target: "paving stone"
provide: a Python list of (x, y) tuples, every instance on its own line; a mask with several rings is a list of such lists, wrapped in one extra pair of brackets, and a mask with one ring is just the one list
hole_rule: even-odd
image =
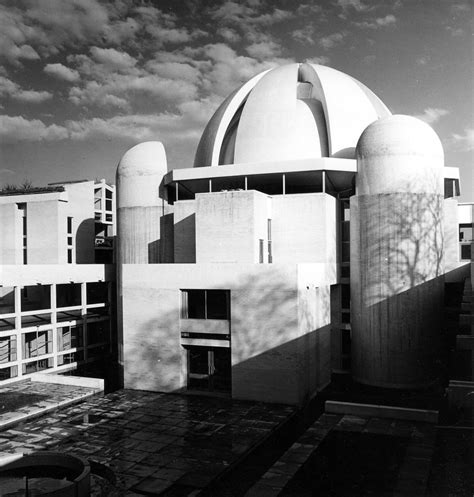
[(147, 495), (158, 495), (171, 486), (172, 482), (151, 477), (147, 477), (132, 488), (132, 490), (139, 492), (146, 492)]

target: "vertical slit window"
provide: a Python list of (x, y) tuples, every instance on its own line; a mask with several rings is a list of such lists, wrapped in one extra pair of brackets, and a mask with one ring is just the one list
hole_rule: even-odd
[(67, 217), (67, 263), (72, 265), (73, 261), (73, 248), (74, 244), (73, 231), (73, 218), (71, 217)]
[(267, 232), (268, 244), (267, 248), (268, 252), (268, 263), (272, 263), (273, 259), (272, 252), (272, 228), (271, 224), (272, 220), (268, 218), (267, 223)]
[(20, 215), (22, 219), (22, 261), (23, 264), (27, 264), (27, 203), (18, 203), (17, 206), (20, 212)]
[(263, 263), (264, 261), (264, 241), (263, 239), (259, 239), (259, 263)]

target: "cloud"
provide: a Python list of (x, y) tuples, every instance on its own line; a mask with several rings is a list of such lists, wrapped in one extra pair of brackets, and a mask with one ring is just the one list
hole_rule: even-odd
[(68, 138), (68, 132), (66, 128), (62, 126), (52, 125), (47, 125), (38, 119), (28, 120), (21, 116), (12, 116), (0, 115), (0, 138), (3, 143), (15, 143), (27, 141), (29, 142), (48, 141), (53, 141), (62, 140)]
[(80, 78), (79, 72), (64, 65), (60, 63), (53, 63), (51, 64), (47, 64), (43, 69), (45, 73), (57, 79), (69, 82), (77, 82)]
[(353, 9), (358, 12), (362, 12), (368, 10), (369, 10), (370, 7), (362, 2), (361, 0), (336, 0), (336, 5), (340, 7), (345, 11), (352, 9)]
[(453, 142), (458, 145), (464, 150), (470, 151), (474, 150), (474, 128), (466, 128), (462, 134), (453, 134), (452, 137)]
[(128, 72), (137, 65), (137, 60), (127, 53), (111, 48), (101, 48), (94, 46), (89, 49), (93, 60), (109, 69), (119, 71)]
[(140, 5), (136, 2), (128, 0), (113, 2), (102, 2), (98, 0), (16, 0), (0, 7), (0, 56), (14, 64), (20, 64), (22, 59), (31, 60), (58, 54), (65, 49), (73, 49), (77, 52), (84, 47), (95, 46), (103, 49), (114, 47), (118, 51), (125, 46), (136, 50), (155, 49), (167, 44), (185, 43), (206, 35), (202, 29), (191, 29), (182, 25), (182, 21), (174, 14), (166, 13), (152, 6)]
[(306, 58), (306, 62), (321, 65), (328, 65), (330, 61), (330, 58), (326, 56), (318, 56), (307, 59)]
[(458, 37), (462, 36), (465, 32), (463, 28), (450, 26), (448, 24), (445, 29), (454, 37)]
[(13, 99), (19, 101), (23, 103), (27, 103), (31, 104), (40, 103), (52, 98), (53, 95), (49, 92), (45, 91), (27, 90), (22, 89), (18, 84), (11, 80), (5, 77), (0, 76), (0, 96)]
[(52, 98), (53, 96), (51, 92), (45, 91), (26, 90), (22, 90), (12, 96), (12, 98), (21, 102), (31, 104), (41, 103)]
[(325, 49), (329, 49), (339, 44), (343, 41), (346, 36), (346, 33), (341, 32), (337, 32), (332, 34), (325, 37), (319, 39), (319, 44)]
[(428, 124), (432, 124), (437, 122), (443, 117), (449, 114), (448, 110), (440, 108), (433, 108), (429, 107), (424, 110), (422, 114), (415, 115), (414, 117), (418, 118), (418, 119), (422, 120)]
[(431, 56), (427, 55), (429, 56), (422, 56), (416, 59), (416, 61), (415, 61), (417, 65), (424, 66), (428, 64), (431, 60)]
[(129, 102), (131, 97), (141, 95), (149, 97), (154, 97), (155, 103), (159, 101), (162, 103), (175, 103), (195, 98), (197, 94), (197, 89), (194, 84), (184, 80), (175, 80), (163, 78), (155, 74), (145, 74), (137, 76), (133, 75), (112, 74), (109, 78), (101, 82), (93, 81), (89, 81), (82, 87), (72, 87), (69, 93), (69, 100), (76, 105), (85, 105), (89, 106), (96, 105), (105, 107), (110, 106), (126, 109), (130, 108)]
[(296, 11), (297, 15), (302, 16), (312, 15), (317, 14), (323, 14), (323, 10), (322, 6), (314, 4), (300, 4), (297, 9)]
[(304, 27), (299, 29), (293, 30), (290, 34), (294, 40), (304, 44), (314, 45), (315, 42), (313, 38), (314, 31), (314, 27), (309, 24)]
[(275, 8), (270, 12), (264, 12), (259, 2), (236, 2), (231, 0), (227, 0), (222, 5), (210, 10), (211, 17), (223, 23), (239, 25), (248, 24), (259, 24), (267, 26), (287, 20), (295, 16), (291, 11)]
[(380, 17), (375, 19), (371, 21), (355, 22), (354, 24), (359, 27), (363, 28), (372, 29), (378, 29), (389, 26), (392, 26), (396, 24), (397, 20), (395, 16), (391, 14), (389, 14), (384, 17)]
[(200, 88), (205, 94), (226, 96), (237, 87), (262, 71), (281, 64), (292, 62), (294, 61), (277, 57), (261, 60), (257, 60), (256, 58), (238, 55), (237, 52), (227, 45), (222, 43), (215, 43), (206, 45), (202, 47), (188, 48), (186, 53), (190, 60), (197, 59), (201, 59), (206, 61), (200, 68), (202, 75), (202, 80)]
[(227, 41), (231, 43), (235, 43), (239, 41), (240, 41), (241, 37), (235, 30), (227, 27), (223, 27), (225, 28), (219, 28), (216, 33)]
[(271, 41), (265, 41), (254, 43), (250, 45), (245, 48), (246, 52), (252, 57), (262, 60), (271, 59), (277, 57), (281, 54), (281, 47), (276, 42), (269, 40)]

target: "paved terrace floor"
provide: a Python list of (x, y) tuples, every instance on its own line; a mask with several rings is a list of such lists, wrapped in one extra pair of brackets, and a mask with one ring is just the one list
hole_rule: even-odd
[[(0, 387), (0, 431), (25, 420), (81, 401), (96, 394), (97, 390), (93, 388), (86, 387), (52, 383), (34, 382), (30, 380), (25, 380)], [(0, 452), (4, 449), (0, 443)]]
[(295, 412), (292, 407), (200, 397), (121, 390), (102, 397), (91, 397), (80, 404), (64, 408), (0, 432), (0, 449), (2, 453), (28, 452), (45, 449), (55, 451), (66, 451), (112, 469), (115, 475), (116, 492), (108, 491), (107, 495), (192, 495), (208, 485), (212, 480), (238, 461), (249, 451), (264, 440)]

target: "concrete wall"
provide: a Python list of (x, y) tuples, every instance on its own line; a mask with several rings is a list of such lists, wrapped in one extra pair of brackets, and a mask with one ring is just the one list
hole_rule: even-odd
[(134, 263), (138, 264), (142, 263), (158, 263), (160, 251), (160, 220), (162, 213), (162, 208), (157, 206), (151, 206), (147, 207), (126, 207), (118, 209), (117, 218), (117, 263), (123, 263), (127, 264)]
[(458, 203), (456, 199), (452, 198), (444, 199), (443, 208), (444, 206), (444, 254), (445, 268), (446, 272), (456, 269), (459, 265), (460, 260), (459, 247), (459, 232), (458, 209)]
[(66, 191), (37, 194), (28, 194), (0, 197), (0, 221), (2, 229), (2, 239), (0, 247), (0, 261), (6, 264), (14, 263), (23, 264), (22, 243), (22, 230), (21, 217), (18, 215), (16, 203), (26, 203), (27, 233), (27, 264), (67, 264), (67, 217), (73, 217), (73, 262), (80, 263), (94, 263), (94, 241), (95, 233), (94, 210), (94, 181), (84, 182), (64, 185)]
[(255, 264), (162, 264), (158, 265), (124, 265), (122, 269), (124, 365), (125, 387), (170, 392), (186, 388), (186, 360), (185, 351), (181, 344), (180, 331), (189, 330), (189, 323), (180, 322), (181, 289), (230, 289), (231, 301), (231, 320), (232, 396), (236, 398), (296, 404), (301, 402), (326, 383), (329, 376), (329, 298), (328, 283), (332, 277), (324, 265), (313, 264), (305, 265), (302, 271), (306, 276), (302, 279), (296, 264), (277, 265)]
[[(94, 208), (94, 182), (92, 181), (64, 185), (68, 195), (68, 201), (65, 210), (65, 216), (73, 217), (73, 229), (75, 256), (75, 262), (79, 264), (89, 264), (94, 263), (94, 253), (95, 231)], [(65, 226), (60, 226), (60, 233), (64, 233), (63, 239), (67, 242), (66, 238), (67, 234), (67, 219), (59, 221)], [(67, 254), (66, 242), (63, 242), (61, 253)], [(64, 262), (68, 261), (65, 257)]]
[(320, 193), (308, 194), (284, 195), (272, 197), (272, 209), (273, 213), (272, 230), (274, 262), (289, 262), (296, 261), (300, 263), (319, 262), (335, 262), (337, 254), (336, 235), (337, 226), (336, 219), (336, 199), (328, 194)]
[(196, 200), (186, 200), (174, 202), (174, 263), (196, 263)]
[(0, 224), (1, 228), (0, 245), (0, 264), (22, 264), (23, 260), (22, 247), (22, 223), (20, 213), (15, 202), (9, 204), (0, 205)]
[(426, 194), (393, 193), (389, 194), (355, 196), (351, 198), (351, 310), (352, 332), (352, 371), (355, 380), (380, 387), (411, 388), (426, 386), (437, 378), (444, 290), (443, 219), (443, 200), (440, 195)]
[(221, 262), (246, 263), (258, 263), (258, 244), (259, 237), (265, 236), (262, 227), (268, 217), (266, 195), (253, 190), (247, 191), (236, 191), (196, 194), (196, 263)]
[(64, 242), (66, 239), (66, 221), (64, 218), (64, 229), (60, 227), (59, 205), (57, 200), (45, 200), (41, 202), (31, 202), (27, 204), (27, 260), (28, 264), (62, 264), (66, 263), (66, 250), (60, 250), (65, 246)]

